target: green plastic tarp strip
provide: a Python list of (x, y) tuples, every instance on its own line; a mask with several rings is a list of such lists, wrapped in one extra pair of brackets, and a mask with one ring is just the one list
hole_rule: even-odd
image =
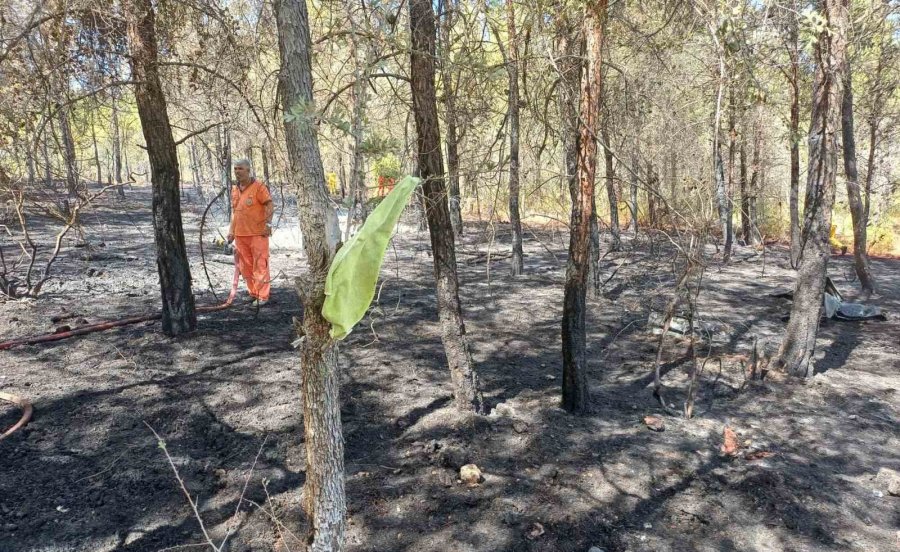
[(342, 340), (364, 316), (374, 298), (377, 281), (387, 247), (396, 225), (410, 197), (420, 182), (418, 178), (407, 176), (386, 196), (367, 218), (361, 229), (339, 249), (331, 264), (325, 285), (326, 298), (323, 307), (323, 315), (332, 325), (330, 336), (336, 340)]

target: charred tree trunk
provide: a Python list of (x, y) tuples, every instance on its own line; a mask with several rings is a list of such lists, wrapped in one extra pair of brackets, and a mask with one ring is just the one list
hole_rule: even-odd
[(750, 217), (750, 191), (749, 186), (746, 147), (746, 142), (742, 134), (739, 146), (739, 179), (741, 199), (741, 231), (744, 244), (749, 246), (753, 244), (752, 233), (752, 227)]
[(726, 193), (726, 183), (724, 163), (721, 153), (721, 142), (717, 143), (718, 148), (715, 152), (715, 172), (716, 194), (718, 208), (719, 220), (722, 229), (723, 239), (726, 238), (728, 232), (727, 229), (728, 224), (725, 218), (729, 217), (729, 213), (725, 205), (727, 204)]
[(162, 300), (162, 329), (166, 335), (178, 335), (195, 330), (197, 324), (194, 301), (191, 289), (191, 275), (185, 245), (180, 206), (179, 187), (180, 177), (176, 147), (167, 113), (166, 103), (158, 73), (155, 13), (150, 0), (130, 0), (125, 3), (128, 22), (132, 74), (135, 81), (135, 96), (150, 163), (152, 188), (152, 206), (158, 270)]
[(852, 74), (847, 59), (844, 77), (844, 84), (841, 121), (842, 128), (844, 169), (847, 180), (847, 196), (852, 219), (854, 239), (854, 265), (864, 295), (868, 296), (875, 292), (875, 285), (867, 252), (867, 213), (861, 197), (860, 190), (856, 156), (856, 147), (854, 129)]
[(519, 73), (518, 49), (515, 20), (515, 13), (512, 0), (506, 0), (507, 14), (507, 26), (509, 38), (509, 50), (507, 58), (508, 86), (509, 90), (508, 97), (510, 140), (509, 208), (509, 216), (512, 234), (511, 276), (521, 275), (523, 271), (523, 257), (522, 228), (519, 207), (520, 186), (519, 147), (519, 135), (520, 131), (519, 116), (519, 89), (518, 85)]
[(49, 144), (52, 136), (54, 135), (52, 120), (50, 120), (48, 129), (45, 129), (42, 144), (42, 156), (44, 172), (44, 183), (48, 190), (53, 189), (53, 169), (51, 161)]
[(461, 214), (460, 176), (460, 165), (458, 149), (458, 117), (456, 99), (456, 90), (453, 83), (453, 73), (450, 67), (452, 46), (451, 33), (455, 8), (452, 0), (446, 0), (445, 14), (441, 28), (442, 55), (440, 61), (446, 111), (445, 119), (447, 124), (446, 133), (446, 139), (448, 182), (448, 192), (449, 208), (452, 226), (455, 236), (460, 237), (463, 233), (463, 224)]
[(731, 80), (728, 84), (729, 92), (729, 120), (728, 169), (727, 180), (723, 180), (721, 191), (719, 195), (720, 207), (720, 215), (723, 226), (723, 236), (724, 242), (723, 261), (728, 262), (731, 256), (734, 238), (733, 217), (733, 195), (735, 175), (737, 138), (736, 121), (736, 112), (734, 93), (735, 83)]
[(755, 122), (753, 150), (752, 171), (749, 183), (749, 199), (747, 208), (749, 221), (750, 238), (748, 244), (753, 245), (761, 243), (762, 239), (758, 223), (758, 198), (764, 182), (764, 172), (761, 160), (762, 138), (762, 130), (761, 123), (758, 112)]
[(262, 166), (264, 182), (266, 186), (270, 186), (270, 180), (271, 180), (268, 149), (264, 143), (261, 147), (261, 154)]
[(584, 40), (580, 30), (566, 17), (561, 17), (557, 31), (559, 43), (558, 49), (560, 57), (559, 68), (561, 73), (558, 94), (562, 132), (561, 137), (564, 153), (563, 160), (565, 177), (564, 182), (570, 198), (574, 196), (578, 183), (578, 123), (579, 119), (578, 96), (581, 85), (582, 71), (582, 58), (584, 47)]
[(790, 260), (792, 268), (798, 268), (802, 251), (799, 210), (800, 152), (799, 153), (800, 133), (800, 76), (798, 14), (791, 10), (786, 10), (789, 18), (788, 25), (789, 54), (790, 64), (788, 72), (791, 91), (790, 122), (789, 134), (790, 138), (790, 171), (789, 204), (790, 232)]
[(607, 6), (607, 0), (589, 1), (585, 10), (584, 27), (587, 40), (588, 68), (582, 80), (578, 129), (577, 185), (572, 188), (572, 208), (570, 226), (570, 240), (566, 276), (562, 322), (562, 354), (563, 358), (562, 407), (571, 413), (586, 413), (590, 405), (589, 388), (587, 378), (586, 336), (585, 329), (586, 307), (586, 289), (590, 260), (590, 238), (597, 159), (597, 136), (600, 131), (600, 109), (602, 97), (602, 75), (601, 64), (604, 35), (603, 27)]
[(820, 33), (814, 47), (815, 73), (809, 143), (809, 160), (804, 219), (802, 256), (798, 270), (791, 313), (784, 338), (774, 363), (778, 367), (797, 377), (810, 377), (813, 373), (813, 357), (823, 301), (828, 262), (830, 255), (829, 237), (837, 171), (837, 152), (844, 78), (847, 23), (847, 0), (823, 0), (824, 14), (827, 21), (826, 30)]
[[(330, 206), (315, 126), (285, 116), (284, 125), (291, 177), (295, 181), (299, 219), (309, 271), (297, 279), (296, 285), (303, 307), (301, 366), (304, 429), (306, 452), (306, 480), (303, 492), (303, 506), (309, 521), (308, 550), (312, 552), (338, 552), (343, 549), (346, 509), (344, 482), (344, 443), (342, 433), (339, 396), (340, 376), (337, 345), (329, 336), (330, 324), (322, 315), (325, 293), (325, 279), (340, 238), (337, 216)], [(279, 88), (286, 116), (295, 105), (310, 105), (312, 101), (311, 44), (306, 0), (276, 0), (275, 9), (281, 64)]]
[(231, 140), (230, 131), (227, 127), (223, 126), (218, 140), (219, 150), (219, 163), (221, 186), (224, 191), (224, 195), (226, 207), (227, 218), (230, 219), (232, 214), (231, 209), (230, 192), (232, 180), (231, 178), (232, 164)]
[(477, 375), (467, 341), (458, 292), (458, 280), (454, 238), (444, 183), (444, 172), (435, 92), (435, 18), (431, 2), (427, 0), (409, 0), (409, 17), (411, 34), (410, 75), (414, 117), (417, 134), (418, 172), (423, 181), (422, 187), (433, 256), (437, 303), (443, 345), (449, 365), (456, 404), (460, 410), (482, 412), (484, 407)]
[(122, 163), (121, 140), (119, 122), (118, 106), (115, 96), (112, 100), (111, 126), (112, 148), (112, 170), (117, 188), (117, 192), (120, 199), (124, 199), (125, 195), (122, 174)]
[(648, 209), (649, 226), (652, 228), (657, 228), (659, 223), (658, 216), (658, 203), (657, 201), (659, 193), (659, 177), (652, 163), (648, 160), (647, 165), (647, 188), (646, 193)]
[(193, 185), (197, 192), (199, 197), (203, 198), (203, 192), (200, 161), (197, 151), (195, 139), (191, 139), (189, 151), (191, 173), (192, 177)]
[(91, 122), (91, 134), (96, 172), (96, 179), (98, 186), (102, 186), (103, 182), (102, 177), (102, 167), (100, 162), (99, 151), (94, 123), (93, 111), (92, 113)]
[(630, 172), (630, 191), (631, 201), (629, 206), (631, 214), (632, 229), (634, 233), (634, 237), (637, 238), (639, 228), (638, 223), (639, 206), (638, 204), (639, 178), (638, 174), (640, 169), (639, 160), (638, 146), (636, 142), (631, 155), (631, 161), (632, 169)]
[(610, 208), (610, 229), (612, 238), (611, 247), (612, 252), (621, 250), (621, 236), (619, 220), (618, 203), (618, 196), (616, 192), (614, 165), (614, 157), (611, 148), (610, 139), (608, 129), (608, 113), (601, 126), (601, 134), (604, 146), (605, 176), (606, 189)]
[(348, 7), (350, 14), (349, 18), (354, 32), (351, 32), (351, 54), (355, 62), (355, 80), (352, 90), (353, 113), (351, 127), (351, 134), (353, 142), (350, 177), (350, 185), (352, 192), (352, 200), (346, 226), (345, 239), (349, 239), (352, 222), (364, 223), (368, 215), (367, 194), (365, 178), (364, 139), (364, 122), (368, 101), (369, 77), (373, 58), (371, 46), (361, 43), (356, 31), (358, 24), (354, 15), (352, 7)]
[(66, 172), (66, 186), (68, 195), (71, 197), (76, 196), (78, 184), (77, 163), (71, 126), (67, 107), (62, 106), (58, 106), (59, 112), (58, 119), (59, 117), (60, 132), (63, 143), (63, 156)]

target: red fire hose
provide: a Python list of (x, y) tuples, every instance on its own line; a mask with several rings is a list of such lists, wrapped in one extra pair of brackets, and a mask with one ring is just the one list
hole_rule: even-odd
[(10, 402), (21, 409), (23, 413), (19, 421), (0, 435), (0, 441), (1, 441), (19, 429), (27, 424), (31, 417), (33, 412), (33, 406), (26, 400), (14, 395), (0, 391), (0, 401)]
[[(34, 344), (60, 340), (67, 338), (143, 322), (161, 319), (161, 312), (155, 314), (133, 317), (87, 325), (61, 332), (0, 342), (0, 350), (10, 349), (17, 346)], [(223, 310), (231, 306), (237, 290), (240, 272), (237, 252), (235, 249), (235, 269), (230, 294), (223, 304), (211, 306), (200, 306), (196, 308), (196, 312), (213, 312)]]
[[(53, 341), (142, 322), (161, 319), (161, 312), (150, 315), (140, 316), (87, 325), (66, 331), (12, 340), (0, 343), (0, 350), (10, 349), (17, 346), (34, 344)], [(0, 401), (12, 403), (24, 412), (19, 421), (0, 435), (0, 442), (28, 423), (33, 413), (33, 408), (29, 401), (14, 395), (0, 391)], [(237, 249), (235, 250), (234, 259), (235, 269), (231, 289), (228, 297), (224, 303), (211, 306), (200, 306), (196, 308), (197, 312), (211, 312), (223, 310), (230, 307), (235, 297), (239, 281), (239, 265)]]

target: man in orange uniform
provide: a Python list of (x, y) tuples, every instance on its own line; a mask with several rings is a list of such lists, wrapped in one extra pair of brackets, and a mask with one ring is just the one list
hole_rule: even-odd
[(251, 163), (243, 158), (234, 163), (234, 171), (237, 181), (231, 191), (232, 217), (228, 237), (229, 243), (234, 241), (238, 253), (241, 273), (248, 287), (250, 304), (260, 306), (266, 304), (270, 297), (269, 238), (272, 234), (271, 223), (274, 211), (274, 207), (270, 193), (264, 184), (251, 176)]

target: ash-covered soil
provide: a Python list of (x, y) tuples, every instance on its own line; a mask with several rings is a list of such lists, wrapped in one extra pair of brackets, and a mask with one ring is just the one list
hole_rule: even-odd
[[(699, 298), (699, 318), (717, 327), (691, 421), (664, 414), (651, 394), (657, 337), (646, 330), (649, 311), (665, 305), (672, 292), (671, 253), (660, 239), (626, 236), (626, 251), (606, 254), (601, 263), (604, 291), (589, 301), (588, 344), (593, 414), (571, 417), (558, 408), (561, 370), (560, 321), (567, 238), (562, 231), (528, 228), (524, 277), (509, 278), (507, 259), (484, 259), (489, 248), (500, 257), (508, 249), (508, 226), (470, 225), (458, 249), (467, 330), (491, 414), (481, 417), (459, 415), (454, 409), (437, 326), (427, 232), (418, 231), (411, 218), (389, 248), (375, 306), (341, 347), (342, 398), (349, 514), (348, 551), (588, 551), (592, 546), (607, 551), (886, 551), (900, 548), (900, 498), (889, 494), (891, 470), (900, 471), (900, 277), (898, 260), (872, 260), (881, 295), (870, 301), (888, 310), (888, 320), (863, 323), (825, 322), (820, 333), (816, 376), (804, 384), (771, 373), (762, 381), (747, 381), (740, 363), (756, 340), (773, 341), (783, 332), (788, 303), (769, 294), (793, 283), (784, 250), (738, 248), (732, 264), (709, 263)], [(0, 442), (0, 552), (203, 550), (204, 534), (150, 426), (159, 433), (212, 539), (231, 533), (229, 551), (300, 550), (304, 465), (298, 365), (291, 320), (301, 309), (290, 284), (304, 267), (289, 203), (284, 205), (273, 247), (274, 303), (258, 311), (242, 306), (202, 315), (197, 333), (174, 339), (162, 335), (157, 321), (58, 342), (0, 351), (0, 389), (32, 400), (36, 414), (27, 428)], [(40, 299), (0, 302), (0, 340), (154, 311), (159, 302), (147, 188), (133, 188), (124, 202), (108, 197), (86, 214), (83, 235), (71, 234)], [(688, 386), (687, 340), (673, 336), (666, 341), (663, 370), (667, 400), (680, 409)], [(198, 304), (216, 304), (201, 263), (197, 233), (203, 205), (197, 200), (184, 210)], [(206, 228), (205, 262), (219, 301), (228, 293), (233, 266)], [(835, 257), (830, 271), (840, 290), (853, 298), (851, 258)], [(482, 469), (484, 482), (471, 487), (458, 482), (458, 467), (470, 462)], [(741, 450), (733, 457), (721, 454), (725, 426), (735, 430)], [(54, 225), (36, 218), (35, 235), (46, 247)], [(19, 413), (0, 403), (0, 430), (14, 423)], [(642, 421), (647, 414), (661, 417), (665, 431), (649, 431)], [(4, 252), (15, 248), (5, 235)]]

